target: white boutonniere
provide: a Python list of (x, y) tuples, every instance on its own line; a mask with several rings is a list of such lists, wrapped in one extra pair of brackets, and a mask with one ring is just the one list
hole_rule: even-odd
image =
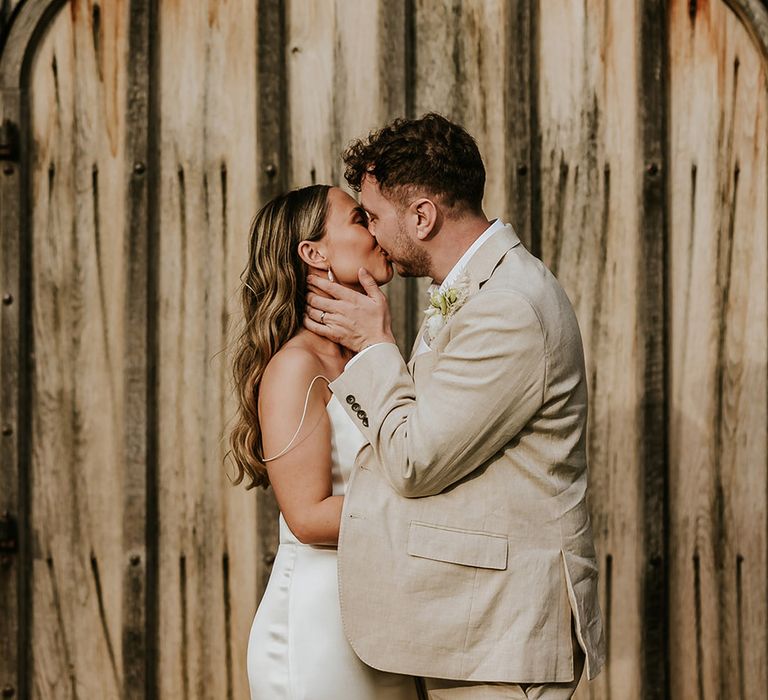
[(442, 292), (438, 290), (431, 294), (429, 306), (425, 311), (426, 321), (424, 336), (425, 340), (429, 346), (447, 322), (461, 307), (469, 297), (470, 289), (470, 279), (465, 270), (453, 284)]

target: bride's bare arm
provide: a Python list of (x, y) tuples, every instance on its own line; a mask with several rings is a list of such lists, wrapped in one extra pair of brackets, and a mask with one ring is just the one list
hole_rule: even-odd
[[(302, 427), (287, 452), (267, 464), (269, 479), (281, 511), (290, 529), (299, 540), (306, 544), (337, 544), (344, 496), (332, 496), (331, 428), (326, 406), (330, 393), (324, 380), (319, 378), (312, 386)], [(269, 458), (282, 452), (290, 442), (300, 423), (308, 388), (314, 376), (323, 373), (321, 365), (310, 352), (301, 348), (284, 348), (270, 362), (262, 378), (259, 395), (259, 411), (264, 458)]]

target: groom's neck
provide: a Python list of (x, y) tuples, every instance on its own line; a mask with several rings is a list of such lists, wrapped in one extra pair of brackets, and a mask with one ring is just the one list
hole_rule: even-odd
[(444, 221), (438, 234), (432, 239), (429, 252), (431, 257), (432, 269), (431, 275), (435, 284), (441, 284), (463, 255), (491, 224), (483, 213), (464, 216), (459, 219)]

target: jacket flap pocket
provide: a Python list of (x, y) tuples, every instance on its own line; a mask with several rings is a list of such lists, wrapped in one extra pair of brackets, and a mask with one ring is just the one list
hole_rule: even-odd
[(468, 566), (501, 570), (506, 569), (507, 565), (508, 541), (506, 535), (477, 531), (466, 530), (415, 521), (411, 521), (409, 532), (407, 551), (409, 555)]

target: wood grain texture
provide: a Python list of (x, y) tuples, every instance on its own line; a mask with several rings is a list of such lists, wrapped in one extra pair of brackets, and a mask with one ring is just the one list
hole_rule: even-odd
[(112, 4), (101, 12), (98, 31), (94, 31), (94, 11), (89, 2), (72, 2), (55, 17), (35, 58), (30, 77), (31, 138), (31, 269), (34, 360), (32, 406), (31, 504), (33, 540), (31, 686), (34, 697), (121, 697), (124, 673), (123, 654), (124, 603), (133, 599), (124, 587), (123, 570), (131, 566), (127, 548), (141, 557), (143, 530), (134, 510), (130, 524), (139, 528), (139, 541), (134, 543), (124, 529), (124, 489), (131, 480), (124, 408), (132, 387), (126, 385), (130, 362), (144, 360), (124, 354), (127, 328), (125, 235), (127, 174), (126, 145), (127, 44), (128, 4)]
[(0, 688), (21, 697), (30, 696), (32, 649), (32, 620), (34, 598), (32, 590), (32, 556), (30, 495), (32, 347), (30, 300), (31, 296), (29, 228), (31, 194), (27, 185), (29, 178), (29, 107), (26, 90), (28, 81), (22, 70), (36, 50), (41, 38), (40, 31), (63, 4), (62, 0), (38, 1), (15, 6), (14, 23), (3, 28), (0, 39), (0, 121), (4, 126), (4, 162), (0, 182), (0, 228), (2, 235), (0, 274), (3, 289), (2, 322), (0, 326), (0, 368), (2, 372), (2, 437), (0, 461), (0, 509), (16, 522), (17, 551), (5, 552), (0, 559), (0, 597), (5, 607), (0, 622)]
[(768, 361), (767, 286), (768, 95), (765, 64), (743, 25), (723, 3), (672, 3), (670, 18), (671, 73), (670, 292), (671, 297), (670, 590), (671, 696), (749, 698), (763, 696), (768, 679), (768, 652), (766, 648), (766, 496)]
[(638, 205), (642, 173), (638, 147), (638, 9), (608, 0), (594, 3), (539, 2), (538, 105), (541, 140), (541, 257), (564, 287), (576, 309), (583, 338), (589, 382), (590, 415), (588, 439), (590, 492), (589, 502), (599, 562), (601, 599), (608, 654), (607, 668), (591, 685), (583, 681), (577, 697), (643, 698), (642, 679), (643, 633), (642, 602), (645, 553), (642, 494), (643, 472), (641, 435), (644, 362), (638, 301), (645, 293), (639, 271), (642, 264)]
[(506, 101), (505, 110), (505, 120), (508, 133), (507, 141), (506, 178), (511, 220), (520, 239), (529, 250), (538, 255), (540, 251), (540, 193), (539, 188), (540, 172), (538, 116), (538, 4), (532, 0), (515, 0), (507, 4), (509, 8), (506, 14), (505, 39), (505, 78), (503, 89)]
[[(287, 4), (286, 43), (289, 119), (290, 187), (297, 187), (315, 183), (329, 183), (346, 188), (343, 173), (342, 151), (353, 139), (366, 137), (369, 132), (406, 113), (406, 80), (410, 67), (408, 29), (408, 3), (392, 0), (368, 0), (358, 3), (322, 0), (295, 0)], [(412, 306), (413, 282), (396, 277), (385, 289), (391, 304), (395, 321), (393, 330), (403, 353), (408, 353), (418, 324), (414, 324)]]
[[(768, 683), (768, 475), (768, 94), (765, 9), (753, 0), (643, 1), (425, 0), (334, 0), (42, 2), (25, 0), (0, 60), (1, 114), (30, 130), (29, 149), (0, 181), (2, 291), (15, 297), (2, 307), (3, 424), (0, 507), (21, 507), (20, 556), (0, 572), (0, 598), (18, 614), (0, 619), (0, 688), (11, 683), (20, 697), (247, 697), (245, 654), (248, 631), (276, 549), (276, 508), (271, 495), (230, 487), (223, 462), (234, 406), (229, 377), (240, 273), (245, 262), (249, 221), (265, 200), (290, 187), (321, 181), (344, 186), (340, 154), (346, 143), (397, 116), (438, 111), (464, 124), (478, 141), (488, 172), (485, 212), (508, 220), (561, 281), (576, 308), (586, 349), (590, 396), (590, 505), (600, 564), (601, 600), (608, 644), (608, 667), (593, 683), (582, 682), (576, 698), (761, 698)], [(396, 279), (387, 288), (400, 347), (406, 354), (421, 317), (426, 281)], [(42, 42), (29, 68), (29, 109), (18, 85), (27, 41)], [(42, 34), (33, 29), (40, 17), (51, 26)], [(669, 550), (665, 552), (667, 479)]]
[[(259, 203), (263, 204), (288, 189), (287, 184), (289, 167), (286, 117), (287, 111), (286, 55), (285, 49), (286, 31), (285, 2), (258, 2), (257, 31), (257, 138), (259, 186)], [(267, 585), (275, 557), (279, 539), (278, 506), (272, 489), (259, 489), (256, 495), (257, 507), (257, 600), (261, 599)]]
[(4, 42), (8, 32), (15, 13), (16, 13), (21, 9), (20, 6), (24, 4), (25, 0), (2, 0), (0, 3), (0, 49)]
[(723, 0), (726, 6), (734, 13), (749, 35), (758, 51), (762, 57), (764, 62), (768, 62), (768, 0)]
[(352, 139), (365, 135), (387, 118), (386, 105), (380, 105), (378, 71), (373, 70), (378, 64), (378, 3), (369, 1), (360, 3), (330, 2), (326, 0), (295, 0), (287, 3), (287, 67), (289, 118), (290, 186), (297, 187), (317, 183), (327, 183), (345, 186), (340, 155), (343, 149)]
[[(0, 265), (3, 303), (0, 307), (0, 371), (2, 378), (0, 405), (2, 424), (0, 443), (0, 517), (6, 517), (16, 524), (17, 552), (7, 552), (0, 560), (0, 598), (3, 602), (3, 613), (0, 617), (0, 685), (25, 690), (26, 656), (23, 650), (28, 646), (29, 582), (29, 543), (28, 532), (29, 510), (29, 490), (20, 468), (22, 462), (26, 465), (30, 438), (27, 431), (29, 398), (28, 339), (29, 294), (20, 262), (28, 263), (28, 252), (22, 241), (21, 231), (24, 214), (21, 166), (18, 161), (8, 161), (3, 164), (3, 175), (0, 181), (0, 230), (2, 237), (0, 248)], [(21, 122), (20, 95), (17, 89), (7, 88), (2, 91), (2, 108), (0, 112), (0, 123), (13, 124), (17, 133)]]
[[(156, 202), (149, 192), (156, 185), (155, 170), (154, 136), (150, 134), (150, 76), (152, 31), (155, 20), (152, 0), (132, 0), (129, 6), (127, 53), (132, 59), (127, 63), (125, 128), (126, 138), (124, 170), (127, 182), (125, 250), (131, 251), (125, 263), (124, 378), (124, 410), (123, 439), (124, 475), (122, 481), (123, 545), (124, 549), (122, 617), (123, 699), (136, 699), (154, 696), (155, 651), (154, 636), (156, 603), (156, 515), (154, 511), (156, 483), (155, 439), (158, 431), (155, 423), (156, 385), (152, 352), (155, 343), (154, 326), (156, 311), (154, 305), (154, 274), (157, 257), (153, 241), (156, 230), (153, 207)], [(98, 64), (103, 54), (101, 5), (89, 6), (92, 38)], [(98, 202), (98, 173), (94, 170), (92, 177), (94, 200)], [(95, 224), (100, 237), (101, 225)]]
[(232, 343), (239, 313), (237, 293), (246, 256), (249, 224), (258, 207), (256, 126), (257, 122), (256, 5), (246, 1), (223, 3), (213, 0), (194, 4), (166, 2), (159, 4), (160, 166), (158, 397), (158, 431), (160, 541), (159, 546), (159, 689), (161, 697), (226, 698), (247, 696), (245, 649), (257, 599), (256, 501), (254, 493), (229, 485), (223, 462), (235, 406), (230, 384)]
[(642, 87), (638, 101), (639, 132), (638, 141), (643, 173), (640, 191), (639, 224), (638, 286), (643, 290), (636, 300), (638, 348), (642, 374), (638, 398), (641, 411), (637, 440), (641, 470), (640, 493), (644, 549), (641, 565), (641, 618), (643, 646), (641, 660), (642, 696), (648, 700), (663, 700), (669, 695), (668, 676), (669, 671), (667, 589), (668, 423), (668, 297), (666, 268), (668, 229), (667, 205), (668, 57), (666, 5), (664, 0), (644, 0), (638, 5), (639, 59), (639, 80)]
[[(380, 127), (395, 117), (413, 118), (415, 81), (415, 20), (412, 0), (379, 0), (377, 23), (377, 61), (380, 120), (376, 126)], [(408, 357), (421, 322), (421, 307), (417, 300), (418, 285), (416, 279), (399, 277), (396, 273), (392, 280), (384, 287), (392, 315), (392, 329), (402, 355)]]
[[(417, 117), (429, 111), (436, 111), (464, 126), (476, 140), (486, 168), (486, 189), (483, 204), (486, 214), (491, 218), (498, 217), (516, 226), (520, 212), (511, 211), (510, 181), (508, 175), (514, 155), (511, 151), (511, 138), (508, 122), (512, 115), (506, 112), (511, 107), (505, 96), (510, 73), (506, 64), (511, 36), (509, 28), (512, 4), (498, 0), (416, 0), (414, 4), (414, 62), (414, 112)], [(418, 282), (417, 306), (414, 310), (420, 322), (430, 280), (421, 278)]]

